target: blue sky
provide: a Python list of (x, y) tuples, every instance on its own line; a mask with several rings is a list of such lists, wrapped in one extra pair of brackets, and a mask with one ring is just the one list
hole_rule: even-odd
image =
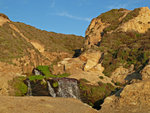
[(43, 30), (51, 31), (59, 33), (72, 34), (80, 35), (84, 36), (85, 35), (85, 31), (90, 23), (91, 19), (95, 17), (96, 17), (102, 13), (111, 10), (109, 9), (124, 8), (131, 10), (135, 8), (148, 6), (149, 8), (150, 6), (150, 0), (0, 0), (0, 13), (4, 13), (5, 14), (13, 21), (18, 22), (22, 22), (33, 26)]

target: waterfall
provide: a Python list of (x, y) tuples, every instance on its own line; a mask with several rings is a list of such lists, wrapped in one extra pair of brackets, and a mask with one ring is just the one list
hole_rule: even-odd
[(78, 83), (77, 80), (73, 79), (70, 79), (64, 78), (62, 79), (58, 79), (58, 85), (59, 83), (58, 87), (57, 96), (60, 97), (68, 97), (80, 99), (80, 92), (78, 87)]
[(28, 90), (27, 92), (27, 96), (32, 96), (32, 90), (30, 82), (30, 80), (27, 80)]
[(57, 97), (56, 96), (55, 92), (51, 85), (49, 81), (47, 81), (49, 94), (53, 97)]

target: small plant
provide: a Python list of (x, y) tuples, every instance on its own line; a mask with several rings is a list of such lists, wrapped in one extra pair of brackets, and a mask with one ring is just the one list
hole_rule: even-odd
[(27, 78), (23, 77), (17, 77), (15, 78), (11, 81), (9, 81), (9, 85), (14, 89), (14, 92), (13, 92), (15, 96), (23, 96), (27, 93), (27, 89), (28, 89), (25, 83), (24, 84), (24, 80)]
[(41, 75), (33, 75), (28, 77), (30, 81), (43, 80), (45, 77)]
[(49, 66), (43, 65), (39, 65), (41, 66), (37, 66), (37, 69), (41, 71), (45, 76), (50, 75), (51, 75), (50, 71), (49, 70)]
[(56, 81), (52, 83), (52, 86), (55, 88), (59, 86), (58, 82)]
[(104, 77), (103, 76), (99, 76), (100, 79), (104, 79)]

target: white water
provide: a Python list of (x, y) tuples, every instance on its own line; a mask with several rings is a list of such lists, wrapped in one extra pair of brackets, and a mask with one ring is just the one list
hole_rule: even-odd
[(49, 93), (52, 97), (56, 97), (56, 94), (49, 81), (47, 81)]
[(30, 82), (30, 80), (27, 80), (28, 88), (27, 96), (32, 96), (32, 90)]

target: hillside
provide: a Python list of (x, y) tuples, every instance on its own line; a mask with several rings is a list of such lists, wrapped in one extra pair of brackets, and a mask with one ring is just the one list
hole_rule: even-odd
[[(61, 109), (63, 110), (61, 106), (65, 104), (64, 108), (68, 107), (76, 113), (83, 110), (79, 109), (74, 111), (74, 107), (81, 105), (85, 108), (84, 104), (79, 103), (72, 99), (67, 100), (66, 97), (78, 99), (98, 110), (99, 113), (148, 113), (150, 105), (150, 61), (150, 9), (146, 6), (141, 8), (137, 8), (133, 10), (119, 9), (113, 9), (98, 16), (92, 20), (86, 31), (85, 41), (81, 36), (59, 34), (40, 30), (26, 24), (17, 22), (12, 22), (5, 14), (0, 14), (0, 44), (1, 48), (0, 55), (0, 95), (24, 96), (21, 100), (27, 104), (27, 100), (35, 102), (40, 102), (36, 97), (25, 97), (28, 96), (49, 96), (55, 98), (52, 100), (46, 100), (41, 98), (45, 105), (48, 106), (46, 102), (50, 102), (50, 106), (53, 106), (52, 101), (54, 100), (59, 109), (53, 111), (57, 113)], [(18, 102), (16, 97), (11, 98), (7, 97), (1, 100), (8, 100)], [(65, 100), (61, 104), (57, 104), (60, 99)], [(21, 109), (12, 108), (16, 111)], [(92, 110), (87, 107), (85, 110)], [(5, 111), (8, 108), (3, 107)], [(62, 99), (56, 97), (64, 97)], [(41, 104), (37, 104), (42, 108)], [(90, 112), (98, 112), (94, 110)], [(10, 104), (11, 108), (14, 105)], [(0, 106), (3, 106), (3, 102)]]
[[(17, 22), (12, 22), (6, 15), (2, 14), (0, 14), (0, 24), (1, 22), (0, 29), (0, 61), (3, 62), (16, 65), (22, 68), (24, 73), (28, 72), (23, 68), (28, 66), (27, 65), (32, 65), (32, 68), (35, 67), (40, 64), (46, 65), (46, 64), (50, 65), (53, 61), (59, 60), (67, 56), (68, 57), (72, 57), (75, 52), (75, 50), (80, 49), (83, 45), (84, 38), (80, 36), (70, 35), (60, 34), (52, 32), (43, 31), (29, 25), (27, 25), (23, 23)], [(26, 62), (26, 65), (24, 64), (21, 62)]]

